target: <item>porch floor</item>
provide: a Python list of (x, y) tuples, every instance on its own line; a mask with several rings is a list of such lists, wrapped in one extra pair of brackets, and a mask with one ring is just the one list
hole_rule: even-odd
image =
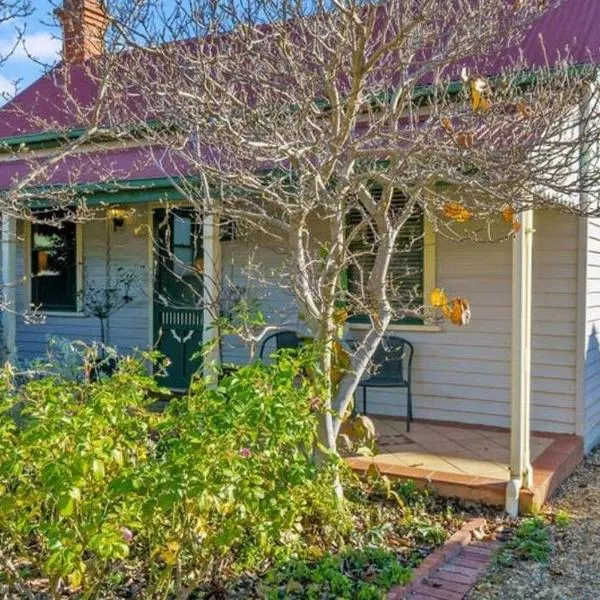
[[(509, 476), (510, 432), (506, 429), (458, 424), (417, 421), (411, 423), (411, 432), (406, 432), (405, 420), (389, 417), (369, 416), (374, 423), (378, 439), (376, 456), (372, 457), (353, 457), (346, 459), (356, 471), (364, 471), (374, 463), (380, 472), (391, 477), (411, 479), (421, 486), (428, 485), (444, 496), (454, 496), (491, 505), (503, 506), (505, 501), (505, 491)], [(556, 488), (572, 472), (583, 457), (583, 442), (578, 436), (536, 433), (531, 436), (531, 457), (533, 469), (533, 489), (521, 491), (521, 508), (526, 509), (534, 505), (542, 505)]]

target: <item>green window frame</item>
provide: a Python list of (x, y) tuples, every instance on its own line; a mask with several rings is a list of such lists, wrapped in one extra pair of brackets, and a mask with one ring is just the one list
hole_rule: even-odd
[[(435, 235), (421, 208), (416, 206), (414, 211), (403, 228), (397, 240), (395, 253), (392, 259), (388, 275), (388, 291), (394, 307), (401, 308), (420, 307), (426, 305), (429, 295), (435, 286)], [(374, 262), (374, 255), (368, 252), (376, 243), (373, 231), (366, 227), (360, 239), (354, 240), (350, 245), (350, 251), (356, 255), (356, 262), (347, 269), (347, 288), (351, 293), (354, 286), (364, 285), (364, 274), (369, 274)], [(393, 320), (395, 326), (419, 326), (431, 324), (426, 314), (423, 318), (407, 317)], [(392, 197), (392, 210), (399, 212), (403, 209), (407, 199), (398, 189)], [(348, 227), (355, 225), (363, 218), (358, 211), (351, 211), (347, 218)], [(350, 323), (365, 323), (369, 321), (368, 315), (354, 315), (349, 319)], [(377, 200), (377, 191), (373, 194)]]
[(27, 264), (30, 282), (29, 289), (29, 304), (46, 312), (53, 313), (75, 313), (79, 311), (81, 282), (81, 225), (64, 219), (62, 214), (54, 213), (43, 216), (47, 222), (30, 223), (25, 235), (28, 241)]

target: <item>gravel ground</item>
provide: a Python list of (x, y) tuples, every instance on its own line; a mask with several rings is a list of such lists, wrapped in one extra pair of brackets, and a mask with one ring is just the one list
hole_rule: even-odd
[(544, 510), (554, 514), (561, 509), (569, 515), (570, 521), (566, 527), (551, 527), (553, 551), (548, 563), (516, 562), (510, 567), (491, 567), (487, 574), (467, 596), (469, 600), (486, 600), (497, 599), (508, 600), (533, 599), (540, 600), (557, 599), (600, 600), (600, 446), (580, 465), (572, 476), (562, 485)]

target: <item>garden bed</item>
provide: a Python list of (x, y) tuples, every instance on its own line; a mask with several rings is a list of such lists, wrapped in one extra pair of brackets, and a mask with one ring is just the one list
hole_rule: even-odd
[[(242, 598), (332, 600), (340, 598), (370, 600), (385, 598), (387, 591), (410, 580), (413, 571), (433, 550), (439, 546), (473, 514), (472, 505), (466, 508), (461, 502), (439, 498), (426, 491), (419, 491), (412, 482), (392, 482), (376, 475), (362, 481), (348, 474), (352, 479), (345, 483), (351, 528), (321, 544), (316, 536), (310, 535), (294, 556), (280, 562), (272, 561), (256, 571), (225, 578), (222, 573), (212, 582), (207, 581), (189, 592), (189, 597), (200, 600), (217, 599), (230, 600)], [(98, 593), (101, 598), (135, 598), (143, 596), (147, 585), (142, 567), (136, 568), (135, 562), (122, 561), (111, 566), (110, 586)], [(3, 578), (0, 574), (0, 591), (6, 598), (24, 598), (26, 593), (32, 593), (34, 598), (44, 598), (48, 592), (49, 581), (28, 560), (12, 557), (21, 584), (11, 593), (2, 586)], [(64, 597), (78, 597), (77, 593), (67, 593)]]
[(387, 591), (410, 580), (413, 569), (462, 525), (468, 514), (457, 503), (437, 498), (427, 492), (418, 491), (412, 482), (391, 483), (384, 478), (374, 477), (369, 480), (356, 481), (346, 486), (352, 525), (352, 529), (334, 545), (312, 545), (304, 548), (304, 553), (293, 559), (264, 570), (228, 581), (219, 589), (206, 585), (196, 591), (195, 597), (200, 599), (219, 598), (314, 599), (325, 600), (342, 598), (366, 600), (384, 598)]
[[(8, 598), (116, 598), (207, 599), (252, 598), (383, 599), (388, 589), (410, 580), (412, 570), (479, 508), (437, 498), (409, 482), (391, 481), (373, 471), (360, 480), (337, 458), (318, 463), (314, 460), (318, 416), (314, 384), (305, 378), (297, 383), (305, 364), (292, 356), (271, 366), (259, 364), (244, 367), (212, 389), (197, 381), (188, 394), (172, 400), (164, 412), (151, 409), (160, 390), (144, 370), (142, 361), (123, 359), (113, 377), (97, 380), (68, 381), (56, 376), (38, 379), (16, 388), (8, 371), (0, 379), (0, 596)], [(341, 504), (335, 493), (337, 476), (341, 476), (346, 499)]]

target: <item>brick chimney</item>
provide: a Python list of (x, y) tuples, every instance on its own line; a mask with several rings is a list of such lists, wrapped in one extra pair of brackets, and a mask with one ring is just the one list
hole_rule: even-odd
[(104, 50), (104, 38), (109, 21), (108, 17), (100, 0), (64, 0), (63, 7), (55, 11), (62, 24), (63, 32), (63, 60), (68, 63), (81, 63), (92, 57), (99, 56)]

